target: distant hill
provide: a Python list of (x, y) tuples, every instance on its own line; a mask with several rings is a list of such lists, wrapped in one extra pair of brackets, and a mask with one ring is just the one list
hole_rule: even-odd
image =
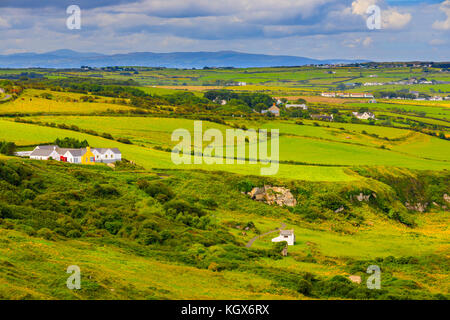
[(65, 49), (44, 53), (23, 53), (7, 55), (0, 55), (0, 68), (26, 68), (31, 67), (54, 68), (78, 68), (83, 65), (94, 67), (119, 66), (143, 66), (177, 68), (202, 68), (206, 66), (211, 67), (263, 67), (286, 66), (298, 66), (310, 64), (331, 64), (344, 63), (367, 62), (366, 60), (348, 60), (342, 59), (324, 60), (320, 60), (294, 56), (282, 56), (258, 54), (250, 54), (231, 51), (209, 52), (182, 52), (164, 53), (138, 52), (123, 54), (106, 55), (98, 53), (83, 53)]

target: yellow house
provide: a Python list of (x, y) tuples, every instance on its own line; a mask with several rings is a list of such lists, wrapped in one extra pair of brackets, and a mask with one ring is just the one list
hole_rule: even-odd
[(84, 164), (95, 164), (95, 157), (93, 153), (91, 152), (91, 148), (89, 147), (87, 147), (85, 152), (83, 156), (82, 154), (81, 161), (81, 163)]

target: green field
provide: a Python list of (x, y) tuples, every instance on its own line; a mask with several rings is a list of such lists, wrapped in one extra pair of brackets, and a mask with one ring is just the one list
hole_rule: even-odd
[[(13, 99), (0, 105), (0, 299), (237, 299), (376, 299), (405, 300), (446, 299), (450, 297), (449, 246), (450, 170), (450, 107), (447, 101), (380, 100), (375, 105), (354, 99), (328, 99), (319, 96), (321, 91), (335, 91), (343, 83), (396, 81), (411, 77), (450, 81), (448, 74), (436, 68), (348, 66), (327, 68), (309, 67), (187, 70), (137, 67), (135, 72), (95, 70), (89, 71), (32, 69), (45, 77), (37, 79), (20, 79), (1, 82)], [(186, 129), (194, 136), (194, 121), (202, 120), (203, 131), (216, 128), (225, 137), (228, 129), (279, 130), (280, 138), (270, 135), (267, 141), (270, 155), (272, 142), (279, 143), (279, 169), (275, 175), (263, 176), (260, 171), (269, 164), (173, 164), (171, 151), (178, 142), (170, 139), (175, 129)], [(94, 148), (120, 148), (123, 160), (111, 166), (99, 162), (91, 166), (20, 158), (14, 155), (14, 148), (23, 151), (64, 138), (71, 143), (87, 142)], [(280, 206), (250, 199), (248, 192), (266, 185), (288, 188), (297, 204)], [(275, 97), (306, 98), (309, 109), (305, 112), (292, 112), (281, 106), (281, 117), (270, 117), (254, 111), (270, 107)], [(450, 88), (445, 84), (389, 86), (390, 90), (408, 89), (430, 94), (446, 95)], [(287, 256), (281, 255), (282, 245), (271, 241), (282, 227), (295, 230), (295, 245), (289, 246)], [(366, 289), (367, 269), (371, 264), (381, 267), (381, 290)], [(81, 290), (67, 290), (68, 265), (79, 265), (82, 275)], [(236, 92), (224, 106), (204, 93), (219, 87)], [(365, 108), (376, 114), (377, 121), (356, 120), (350, 112)], [(312, 120), (312, 114), (335, 114), (335, 121)], [(246, 161), (250, 148), (262, 144), (245, 141)], [(19, 74), (25, 70), (0, 70), (1, 75)], [(350, 90), (371, 92), (382, 88), (362, 87)], [(225, 143), (222, 151), (237, 151), (238, 147)], [(349, 275), (361, 276), (361, 284), (350, 282)], [(266, 196), (279, 196), (282, 191), (271, 191)], [(198, 155), (190, 155), (192, 162), (199, 159)]]

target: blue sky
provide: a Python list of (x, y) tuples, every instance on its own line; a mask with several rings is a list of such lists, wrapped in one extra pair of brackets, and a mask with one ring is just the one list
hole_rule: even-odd
[[(77, 0), (0, 0), (0, 55), (22, 52), (45, 52), (64, 48), (85, 52), (120, 53), (142, 51), (162, 52), (185, 51), (208, 51), (231, 50), (254, 53), (293, 55), (324, 59), (333, 58), (366, 59), (381, 61), (420, 60), (450, 61), (450, 0), (266, 0)], [(66, 7), (74, 3), (81, 8), (81, 30), (69, 30), (66, 26)], [(369, 16), (366, 11), (370, 5), (377, 5), (380, 9), (381, 29), (368, 30), (366, 22)]]

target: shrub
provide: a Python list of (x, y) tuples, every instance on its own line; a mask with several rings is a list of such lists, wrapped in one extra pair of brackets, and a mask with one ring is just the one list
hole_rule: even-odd
[(105, 229), (109, 232), (114, 235), (118, 233), (122, 226), (122, 223), (119, 221), (114, 221), (112, 222), (105, 222)]
[(13, 156), (16, 151), (16, 146), (14, 142), (10, 142), (0, 141), (0, 153), (9, 156)]
[(72, 238), (80, 238), (81, 236), (81, 235), (80, 231), (76, 230), (71, 230), (67, 233), (67, 237)]
[(13, 216), (11, 209), (5, 206), (4, 204), (0, 203), (0, 218), (12, 218)]
[(243, 180), (245, 181), (240, 181), (237, 185), (238, 190), (245, 193), (249, 192), (255, 187), (254, 183), (248, 180)]
[(306, 296), (310, 296), (313, 288), (312, 284), (308, 281), (304, 279), (300, 279), (300, 280), (297, 285), (297, 291), (302, 294)]
[(163, 183), (159, 181), (145, 182), (141, 180), (142, 181), (138, 181), (138, 186), (142, 189), (150, 196), (156, 199), (161, 202), (166, 202), (172, 199), (175, 195), (173, 191), (167, 186)]
[(206, 199), (201, 199), (200, 202), (203, 205), (207, 208), (211, 210), (216, 209), (218, 206), (217, 202), (213, 199), (212, 198), (208, 198)]
[(148, 245), (161, 242), (161, 240), (162, 240), (160, 236), (156, 231), (149, 229), (144, 229), (139, 235), (139, 242), (141, 242), (143, 244)]
[(41, 228), (41, 229), (37, 231), (37, 236), (43, 238), (47, 240), (54, 240), (55, 236), (54, 232), (47, 228)]
[(100, 197), (106, 198), (107, 197), (119, 196), (120, 194), (120, 192), (114, 187), (109, 185), (101, 184), (95, 184), (93, 188), (94, 189), (93, 194), (94, 195)]
[(168, 202), (164, 205), (164, 209), (169, 213), (176, 213), (174, 214), (185, 213), (194, 216), (200, 217), (206, 214), (205, 213), (202, 209), (190, 204), (183, 200), (179, 200), (175, 199)]

